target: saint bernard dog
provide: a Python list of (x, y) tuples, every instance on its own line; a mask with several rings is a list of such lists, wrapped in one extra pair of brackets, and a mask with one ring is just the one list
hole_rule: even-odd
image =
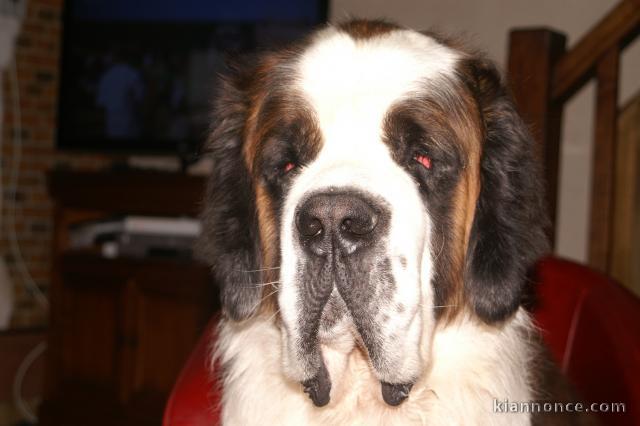
[(319, 30), (296, 46), (260, 55), (255, 61), (234, 68), (222, 82), (207, 150), (215, 163), (205, 200), (203, 249), (219, 283), (223, 310), (212, 355), (223, 387), (221, 418), (224, 425), (528, 425), (537, 421), (530, 413), (495, 413), (495, 401), (534, 401), (543, 397), (540, 385), (541, 342), (522, 303), (528, 285), (527, 272), (546, 248), (543, 190), (532, 152), (532, 141), (494, 64), (454, 40), (377, 21), (354, 21)]

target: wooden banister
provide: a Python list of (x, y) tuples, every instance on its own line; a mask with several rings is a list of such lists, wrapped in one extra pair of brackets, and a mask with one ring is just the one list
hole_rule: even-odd
[(559, 61), (553, 73), (552, 86), (552, 97), (556, 100), (564, 100), (570, 97), (584, 85), (592, 75), (599, 58), (612, 48), (624, 48), (637, 34), (640, 24), (640, 0), (623, 0), (567, 53)]
[(619, 48), (611, 48), (604, 55), (597, 64), (597, 89), (595, 115), (593, 165), (590, 218), (589, 223), (589, 265), (603, 271), (609, 271), (611, 262), (614, 208), (616, 147), (617, 143), (617, 113), (620, 52)]
[(597, 101), (595, 110), (593, 176), (591, 183), (591, 206), (589, 222), (589, 265), (608, 273), (612, 265), (613, 229), (616, 159), (617, 115), (620, 55), (622, 51), (640, 32), (640, 0), (623, 0), (570, 50), (565, 52), (565, 35), (548, 29), (527, 29), (515, 30), (510, 33), (508, 69), (515, 100), (525, 121), (530, 124), (545, 172), (550, 217), (552, 221), (551, 240), (555, 244), (555, 218), (558, 189), (560, 135), (563, 105), (590, 79), (595, 77), (597, 81)]
[(552, 223), (549, 232), (549, 241), (555, 241), (555, 227), (559, 153), (562, 112), (562, 104), (558, 102), (550, 102), (551, 94), (551, 77), (554, 67), (565, 52), (566, 36), (546, 29), (534, 29), (532, 30), (516, 30), (511, 33), (509, 50), (514, 53), (510, 56), (508, 65), (510, 81), (514, 83), (511, 88), (521, 114), (528, 125), (536, 141), (536, 153), (544, 169), (546, 181), (546, 192), (548, 215)]

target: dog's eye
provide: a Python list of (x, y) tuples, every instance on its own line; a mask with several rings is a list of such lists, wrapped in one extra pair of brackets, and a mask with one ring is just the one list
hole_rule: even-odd
[(288, 163), (284, 163), (281, 167), (281, 170), (283, 174), (286, 174), (292, 170), (296, 167), (296, 164), (292, 162), (286, 162)]
[(431, 158), (428, 156), (422, 153), (417, 153), (415, 154), (414, 155), (414, 160), (421, 165), (426, 169), (431, 169)]

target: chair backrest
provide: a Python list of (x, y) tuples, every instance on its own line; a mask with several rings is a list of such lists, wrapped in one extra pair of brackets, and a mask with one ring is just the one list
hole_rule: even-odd
[(538, 305), (535, 311), (535, 317), (545, 339), (561, 369), (574, 385), (585, 403), (625, 403), (624, 413), (597, 413), (605, 425), (640, 425), (640, 327), (640, 300), (627, 290), (606, 276), (590, 268), (568, 261), (550, 258), (542, 261), (539, 266)]
[(219, 424), (221, 390), (215, 372), (211, 372), (209, 367), (211, 360), (211, 348), (216, 336), (216, 327), (220, 317), (217, 315), (212, 318), (183, 368), (175, 384), (166, 406), (163, 419), (163, 426), (213, 426)]

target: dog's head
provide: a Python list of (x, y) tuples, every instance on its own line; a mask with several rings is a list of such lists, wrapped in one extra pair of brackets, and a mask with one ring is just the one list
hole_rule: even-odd
[(209, 148), (215, 162), (204, 215), (205, 241), (219, 284), (225, 314), (237, 322), (259, 314), (276, 320), (283, 332), (284, 373), (304, 384), (316, 406), (328, 403), (331, 383), (322, 357), (322, 345), (364, 350), (381, 385), (384, 399), (391, 405), (400, 403), (425, 366), (431, 334), (438, 321), (447, 322), (468, 314), (493, 327), (508, 319), (520, 306), (528, 269), (545, 248), (542, 191), (532, 156), (532, 142), (494, 66), (481, 57), (434, 36), (403, 29), (383, 22), (353, 22), (319, 31), (303, 43), (288, 50), (265, 54), (251, 66), (236, 70), (222, 83)]

